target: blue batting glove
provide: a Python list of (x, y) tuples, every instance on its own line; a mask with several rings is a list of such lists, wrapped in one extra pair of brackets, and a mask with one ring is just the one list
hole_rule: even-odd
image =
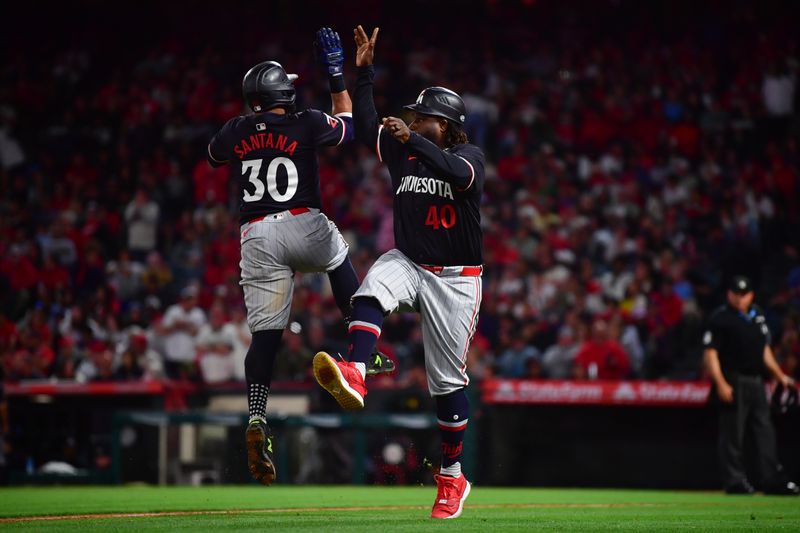
[(325, 27), (317, 31), (316, 36), (315, 46), (319, 63), (325, 68), (330, 76), (338, 76), (343, 74), (344, 56), (342, 45), (338, 33), (329, 28)]

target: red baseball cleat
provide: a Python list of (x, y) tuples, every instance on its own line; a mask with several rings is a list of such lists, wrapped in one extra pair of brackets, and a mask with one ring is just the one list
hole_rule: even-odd
[(449, 476), (439, 475), (434, 476), (438, 487), (436, 499), (432, 511), (431, 518), (442, 519), (450, 519), (459, 517), (463, 509), (463, 505), (471, 490), (471, 485), (462, 473), (459, 477), (455, 478)]
[(363, 377), (353, 362), (335, 360), (325, 352), (318, 352), (313, 360), (313, 369), (315, 377), (319, 384), (332, 395), (344, 410), (357, 410), (364, 407), (364, 398), (367, 392)]

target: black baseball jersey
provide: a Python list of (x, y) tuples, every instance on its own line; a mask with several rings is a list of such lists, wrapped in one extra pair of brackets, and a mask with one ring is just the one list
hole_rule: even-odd
[(317, 110), (310, 109), (297, 113), (281, 115), (270, 112), (237, 117), (229, 120), (211, 140), (208, 146), (208, 162), (214, 166), (230, 163), (233, 175), (238, 177), (241, 192), (240, 219), (241, 224), (264, 215), (298, 207), (321, 208), (317, 147), (338, 145), (353, 138), (352, 118), (348, 112), (333, 117)]
[(704, 348), (713, 348), (718, 352), (721, 369), (727, 380), (736, 375), (746, 375), (755, 376), (762, 375), (765, 369), (763, 360), (764, 350), (770, 341), (770, 335), (763, 312), (758, 306), (753, 305), (748, 312), (744, 313), (733, 307), (726, 304), (713, 312), (709, 319), (707, 328), (704, 334), (703, 341)]
[(359, 68), (358, 82), (354, 96), (354, 123), (357, 138), (375, 150), (380, 160), (387, 165), (392, 181), (394, 209), (394, 234), (396, 247), (413, 261), (419, 264), (449, 266), (482, 264), (482, 234), (479, 208), (484, 182), (484, 155), (481, 149), (471, 144), (462, 144), (443, 150), (414, 132), (404, 145), (395, 139), (379, 125), (372, 94), (372, 67)]

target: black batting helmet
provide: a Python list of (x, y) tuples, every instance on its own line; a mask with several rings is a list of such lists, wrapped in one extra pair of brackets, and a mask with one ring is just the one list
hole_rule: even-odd
[(404, 108), (423, 114), (435, 116), (447, 119), (459, 125), (463, 125), (466, 112), (464, 102), (458, 94), (446, 88), (437, 86), (424, 89), (419, 95), (414, 104), (404, 106)]
[(296, 92), (292, 82), (299, 77), (295, 74), (288, 74), (280, 64), (274, 61), (268, 61), (257, 64), (245, 74), (242, 84), (243, 97), (247, 105), (255, 112), (267, 111), (276, 107), (285, 107), (289, 112), (294, 111), (296, 98)]

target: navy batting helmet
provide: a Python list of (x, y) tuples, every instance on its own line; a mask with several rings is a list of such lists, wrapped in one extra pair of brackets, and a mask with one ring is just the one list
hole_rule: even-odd
[(296, 98), (296, 92), (292, 82), (299, 77), (295, 74), (288, 74), (280, 64), (274, 61), (268, 61), (257, 64), (245, 74), (242, 84), (243, 97), (248, 106), (255, 112), (267, 111), (276, 107), (285, 107), (289, 112), (294, 111)]
[(414, 104), (404, 106), (404, 108), (423, 114), (435, 116), (447, 119), (459, 125), (464, 125), (466, 111), (464, 103), (458, 94), (446, 88), (437, 86), (424, 89), (419, 95)]

